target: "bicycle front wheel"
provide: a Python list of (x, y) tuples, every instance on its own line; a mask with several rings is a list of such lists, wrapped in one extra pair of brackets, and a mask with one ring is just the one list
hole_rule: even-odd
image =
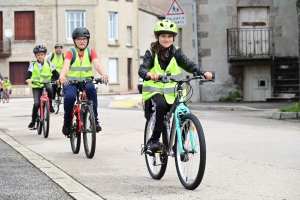
[(85, 153), (87, 158), (93, 158), (95, 152), (96, 142), (96, 125), (94, 116), (93, 109), (91, 105), (82, 105), (83, 121), (83, 138)]
[[(204, 174), (206, 161), (206, 147), (204, 135), (202, 127), (197, 117), (192, 114), (188, 114), (183, 116), (181, 120), (181, 133), (176, 133), (175, 152), (175, 156), (176, 168), (178, 176), (183, 186), (187, 189), (193, 190), (199, 186), (202, 180)], [(180, 136), (182, 140), (182, 144), (184, 152), (180, 153), (178, 142), (178, 136)]]
[[(42, 131), (43, 127), (42, 129), (43, 125), (43, 124), (41, 120), (39, 114), (38, 116), (36, 121), (37, 123), (37, 131), (38, 135), (41, 135)], [(38, 114), (40, 112), (40, 108), (38, 111)]]
[[(145, 157), (147, 168), (151, 177), (154, 179), (158, 180), (162, 178), (164, 175), (167, 167), (168, 157), (167, 153), (165, 151), (161, 152), (152, 152), (147, 149), (146, 151), (145, 149)], [(153, 120), (151, 120), (152, 116), (151, 116), (149, 120), (146, 121), (144, 135), (144, 146), (146, 146), (147, 142), (150, 138), (152, 135), (152, 130), (151, 128), (153, 124)], [(167, 135), (164, 130), (162, 134), (164, 144), (167, 145), (168, 140), (167, 139)]]
[(78, 127), (80, 122), (79, 121), (77, 115), (77, 113), (76, 113), (73, 118), (71, 128), (71, 132), (70, 141), (72, 150), (74, 154), (78, 154), (80, 150), (81, 138), (81, 132), (78, 132)]
[(46, 100), (43, 104), (44, 110), (44, 115), (43, 126), (43, 130), (44, 138), (47, 138), (49, 134), (50, 119), (49, 106), (48, 102)]
[(55, 113), (56, 115), (59, 111), (59, 107), (61, 102), (61, 98), (58, 94), (57, 97), (55, 100), (55, 106), (54, 104)]

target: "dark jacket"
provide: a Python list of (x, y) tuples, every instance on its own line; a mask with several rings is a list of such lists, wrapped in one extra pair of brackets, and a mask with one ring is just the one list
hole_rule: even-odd
[[(168, 61), (164, 61), (160, 58), (158, 58), (158, 61), (162, 69), (165, 70), (169, 64), (170, 60), (174, 57), (175, 57), (177, 63), (181, 68), (190, 73), (197, 71), (198, 76), (199, 75), (203, 75), (205, 72), (201, 67), (196, 64), (193, 63), (190, 59), (186, 57), (180, 48), (176, 49), (174, 45), (172, 45), (170, 49), (170, 53)], [(149, 50), (146, 51), (144, 57), (143, 62), (140, 66), (138, 73), (141, 78), (144, 79), (147, 72), (153, 67), (154, 67), (154, 61), (156, 53), (155, 53), (153, 49), (151, 49), (151, 54)], [(150, 100), (150, 99), (144, 102), (145, 113), (144, 111), (144, 117), (148, 120), (150, 119), (150, 115), (152, 111), (152, 104)], [(172, 105), (167, 105), (168, 109), (170, 109)]]
[[(170, 51), (169, 59), (166, 61), (161, 60), (163, 59), (158, 58), (158, 60), (162, 69), (165, 70), (169, 63), (171, 59), (171, 58), (175, 57), (176, 61), (181, 68), (190, 73), (193, 73), (195, 69), (196, 70), (198, 75), (201, 75), (206, 72), (199, 66), (191, 61), (190, 59), (186, 57), (180, 48), (176, 49), (174, 45), (172, 45)], [(154, 65), (155, 53), (153, 49), (151, 49), (152, 54), (148, 49), (145, 53), (144, 57), (143, 62), (140, 66), (138, 73), (140, 77), (144, 79), (146, 74)]]

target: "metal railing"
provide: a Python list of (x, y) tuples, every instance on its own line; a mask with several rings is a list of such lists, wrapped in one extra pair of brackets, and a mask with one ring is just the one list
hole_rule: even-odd
[(260, 58), (269, 57), (272, 55), (272, 51), (273, 31), (273, 27), (267, 27), (265, 28), (237, 28), (227, 29), (227, 52), (228, 58)]
[(11, 55), (11, 42), (10, 40), (6, 41), (4, 41), (0, 40), (0, 56), (3, 55)]

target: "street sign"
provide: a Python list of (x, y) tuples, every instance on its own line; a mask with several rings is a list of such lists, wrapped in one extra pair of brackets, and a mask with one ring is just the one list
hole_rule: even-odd
[(182, 26), (186, 24), (186, 17), (184, 13), (184, 12), (180, 6), (180, 4), (175, 0), (172, 3), (166, 16), (166, 19), (173, 21), (177, 26)]

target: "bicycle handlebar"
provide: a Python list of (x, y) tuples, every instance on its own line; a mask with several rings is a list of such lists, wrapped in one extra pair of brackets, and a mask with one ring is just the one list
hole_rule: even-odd
[(57, 82), (55, 81), (45, 82), (35, 81), (30, 82), (33, 84), (57, 84)]
[(79, 81), (80, 80), (72, 80), (68, 81), (69, 84), (73, 84), (84, 83), (84, 84), (94, 81), (95, 81), (97, 85), (98, 83), (102, 84), (106, 84), (106, 83), (103, 77), (99, 78), (97, 78), (91, 77), (91, 78)]
[[(159, 75), (159, 79), (156, 81), (154, 82), (158, 82), (167, 83), (171, 82), (184, 83), (192, 81), (190, 80), (198, 79), (203, 82), (214, 82), (215, 77), (214, 74), (212, 79), (207, 79), (202, 75), (198, 76), (194, 74), (194, 76), (190, 78), (178, 80), (174, 79), (169, 76), (172, 74), (168, 74), (166, 75)], [(143, 80), (147, 81), (151, 80), (151, 77), (149, 76), (145, 76), (145, 79)]]

